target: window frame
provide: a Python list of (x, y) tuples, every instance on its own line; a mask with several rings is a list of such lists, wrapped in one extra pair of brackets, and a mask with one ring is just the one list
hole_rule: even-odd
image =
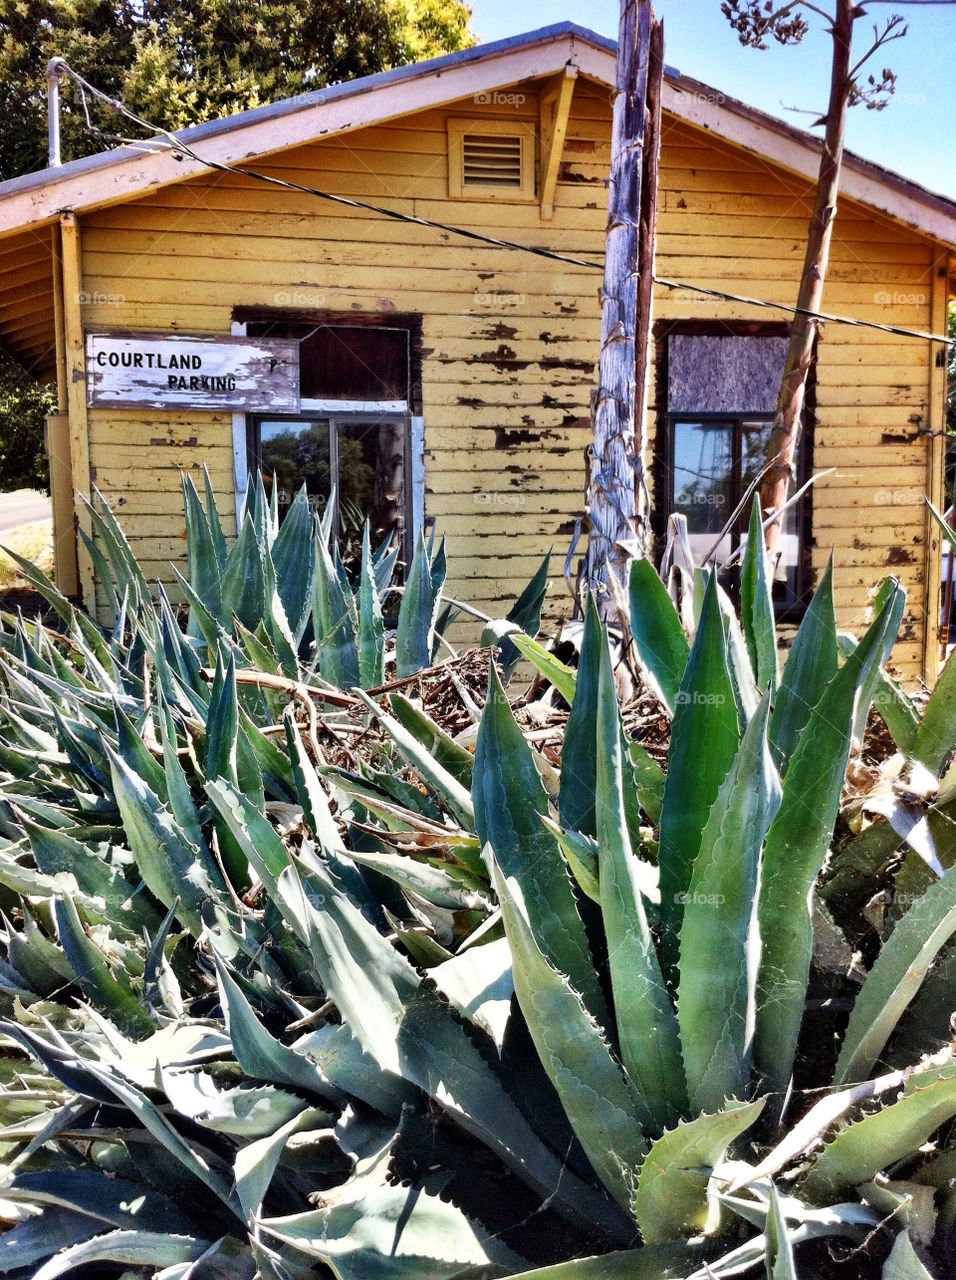
[[(414, 463), (414, 417), (403, 402), (376, 402), (301, 400), (299, 414), (253, 413), (246, 415), (246, 465), (249, 473), (255, 473), (261, 462), (261, 425), (263, 421), (297, 423), (328, 421), (330, 426), (330, 468), (336, 495), (336, 509), (333, 517), (332, 540), (338, 543), (341, 532), (338, 504), (338, 424), (361, 425), (375, 425), (385, 420), (402, 426), (402, 533), (399, 551), (401, 561), (407, 565), (410, 561), (417, 536)], [(388, 406), (383, 412), (381, 406)]]
[[(668, 338), (674, 336), (763, 337), (789, 337), (790, 327), (786, 322), (709, 321), (691, 320), (659, 320), (653, 327), (655, 374), (655, 435), (651, 466), (654, 501), (651, 513), (651, 530), (658, 558), (663, 555), (667, 520), (673, 509), (674, 453), (673, 422), (678, 421), (690, 422), (717, 421), (732, 422), (769, 421), (772, 413), (741, 408), (729, 413), (671, 412), (668, 407)], [(793, 599), (774, 603), (777, 622), (798, 622), (805, 612), (814, 579), (812, 564), (812, 486), (797, 500), (796, 525), (799, 542)], [(815, 340), (806, 392), (797, 466), (796, 490), (813, 472), (817, 346)], [(736, 495), (735, 507), (742, 495), (739, 433), (735, 428), (733, 490)], [(747, 512), (738, 517), (737, 524), (746, 523)], [(738, 545), (732, 531), (733, 546)]]

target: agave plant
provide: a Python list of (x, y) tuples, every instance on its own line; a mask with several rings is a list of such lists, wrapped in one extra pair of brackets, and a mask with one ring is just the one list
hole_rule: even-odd
[[(166, 1276), (486, 1277), (520, 1274), (542, 1280), (732, 1276), (760, 1267), (771, 1277), (793, 1277), (821, 1237), (892, 1249), (884, 1275), (918, 1276), (949, 1230), (952, 1148), (925, 1143), (956, 1114), (956, 1068), (948, 1051), (880, 1077), (881, 1037), (900, 1022), (919, 984), (916, 928), (901, 919), (898, 950), (858, 993), (873, 1017), (849, 1032), (822, 1100), (785, 1102), (802, 1025), (813, 949), (809, 902), (834, 829), (855, 722), (874, 694), (903, 609), (902, 591), (890, 581), (861, 640), (840, 666), (828, 571), (780, 674), (760, 538), (749, 539), (739, 622), (713, 577), (699, 576), (692, 637), (648, 564), (631, 570), (631, 623), (640, 664), (674, 718), (666, 773), (623, 731), (606, 634), (591, 606), (576, 672), (518, 633), (510, 640), (556, 682), (571, 705), (559, 777), (524, 735), (493, 668), (473, 754), (410, 699), (340, 691), (297, 664), (325, 718), (379, 737), (358, 769), (325, 764), (304, 727), (243, 674), (279, 679), (281, 647), (263, 614), (253, 629), (206, 608), (217, 629), (184, 635), (162, 594), (154, 609), (123, 546), (114, 547), (117, 621), (107, 636), (44, 586), (65, 624), (57, 634), (19, 621), (2, 632), (0, 890), (5, 944), (0, 979), (5, 1054), (0, 1109), (5, 1167), (0, 1265), (11, 1275), (49, 1280), (82, 1265)], [(950, 929), (944, 876), (913, 923)], [(434, 611), (433, 588), (404, 589)]]

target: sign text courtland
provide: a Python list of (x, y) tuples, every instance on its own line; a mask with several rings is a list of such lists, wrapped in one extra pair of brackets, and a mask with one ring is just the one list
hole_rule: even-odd
[(128, 334), (90, 333), (86, 340), (87, 402), (90, 407), (121, 406), (156, 409), (183, 408), (212, 411), (299, 412), (298, 342), (286, 340), (236, 337), (194, 337), (150, 333)]

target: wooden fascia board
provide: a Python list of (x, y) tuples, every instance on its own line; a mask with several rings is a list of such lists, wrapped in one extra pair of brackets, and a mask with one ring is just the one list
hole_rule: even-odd
[[(221, 165), (254, 165), (259, 157), (461, 100), (526, 80), (560, 72), (569, 64), (598, 79), (613, 71), (614, 56), (571, 36), (512, 51), (401, 82), (375, 86), (364, 92), (230, 128), (193, 144), (200, 155)], [(175, 159), (173, 149), (168, 147), (156, 152), (117, 155), (115, 162), (11, 193), (0, 200), (0, 238), (54, 221), (63, 212), (107, 207), (209, 172), (209, 167), (188, 158)]]
[[(784, 124), (779, 130), (761, 120), (721, 104), (715, 91), (692, 88), (683, 89), (672, 81), (664, 80), (663, 111), (804, 177), (816, 179), (819, 165), (819, 149), (791, 134)], [(891, 218), (928, 237), (950, 244), (956, 244), (956, 212), (949, 212), (902, 190), (861, 168), (854, 157), (846, 157), (842, 168), (840, 186), (841, 194)]]

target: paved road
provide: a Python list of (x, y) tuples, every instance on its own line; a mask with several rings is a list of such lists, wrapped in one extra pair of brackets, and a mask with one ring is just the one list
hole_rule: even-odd
[(23, 525), (51, 518), (50, 498), (40, 492), (22, 490), (11, 493), (0, 494), (0, 533)]

